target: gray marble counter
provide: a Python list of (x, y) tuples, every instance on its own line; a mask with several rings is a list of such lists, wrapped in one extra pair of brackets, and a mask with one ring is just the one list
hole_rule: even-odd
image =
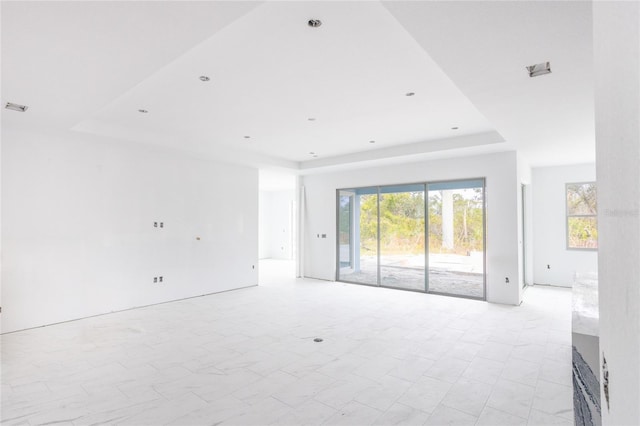
[(573, 287), (572, 308), (572, 351), (574, 403), (574, 424), (580, 426), (601, 426), (601, 412), (599, 370), (599, 325), (598, 284), (597, 275), (592, 273), (577, 274)]
[(597, 274), (593, 273), (578, 273), (573, 285), (572, 310), (572, 332), (592, 336), (599, 336), (599, 317), (598, 294), (598, 281)]

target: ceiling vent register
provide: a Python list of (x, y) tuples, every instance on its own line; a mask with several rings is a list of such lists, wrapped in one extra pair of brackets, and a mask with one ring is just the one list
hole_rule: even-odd
[(551, 73), (550, 62), (543, 62), (545, 63), (534, 64), (536, 65), (527, 66), (526, 69), (528, 70), (530, 78), (531, 77), (535, 77)]
[(7, 102), (5, 106), (5, 108), (11, 110), (21, 112), (25, 112), (28, 108), (28, 106), (16, 104), (15, 103)]

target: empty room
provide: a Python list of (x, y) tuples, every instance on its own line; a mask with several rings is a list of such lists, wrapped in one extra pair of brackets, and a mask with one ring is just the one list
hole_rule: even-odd
[(572, 425), (639, 425), (640, 414), (640, 2), (627, 1), (1, 1), (0, 250), (1, 423), (9, 425)]

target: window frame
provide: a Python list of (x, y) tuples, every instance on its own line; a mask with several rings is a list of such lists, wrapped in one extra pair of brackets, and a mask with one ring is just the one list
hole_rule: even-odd
[(581, 181), (579, 182), (569, 182), (565, 183), (564, 193), (565, 215), (565, 242), (567, 250), (576, 251), (598, 251), (598, 240), (596, 237), (596, 247), (570, 247), (570, 229), (569, 222), (570, 218), (578, 217), (593, 218), (595, 219), (596, 227), (596, 232), (598, 229), (598, 216), (597, 212), (598, 208), (596, 203), (596, 214), (569, 214), (568, 193), (569, 186), (578, 185), (585, 185), (587, 184), (595, 186), (597, 195), (597, 181)]

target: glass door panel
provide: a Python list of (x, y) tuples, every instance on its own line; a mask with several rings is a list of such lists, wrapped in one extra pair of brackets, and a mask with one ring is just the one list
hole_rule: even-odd
[(342, 281), (373, 285), (378, 285), (377, 242), (377, 224), (378, 220), (377, 207), (377, 188), (367, 188), (338, 190), (338, 280)]
[(485, 237), (484, 179), (442, 182), (428, 184), (428, 239), (429, 243), (428, 258), (428, 292), (434, 292), (483, 299), (485, 298), (485, 277), (484, 273)]
[(380, 221), (380, 282), (382, 286), (414, 290), (425, 291), (425, 184), (415, 184), (413, 185), (400, 185), (380, 187), (380, 205), (379, 209)]

